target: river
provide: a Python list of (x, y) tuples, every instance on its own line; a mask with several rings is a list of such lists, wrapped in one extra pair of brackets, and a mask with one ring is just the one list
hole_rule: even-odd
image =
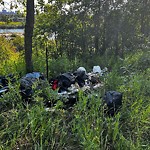
[(24, 33), (24, 29), (0, 29), (0, 34), (8, 34), (12, 33), (19, 34), (23, 34)]
[[(0, 35), (5, 35), (7, 37), (8, 35), (8, 37), (14, 33), (15, 34), (22, 36), (24, 35), (24, 29), (0, 29)], [(55, 38), (55, 34), (52, 34), (49, 38), (49, 39), (54, 40)]]

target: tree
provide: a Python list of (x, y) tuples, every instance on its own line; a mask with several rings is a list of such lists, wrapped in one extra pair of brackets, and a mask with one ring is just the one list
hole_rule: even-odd
[(27, 74), (28, 72), (32, 72), (33, 70), (32, 54), (32, 40), (34, 25), (34, 0), (27, 0), (26, 11), (26, 16), (25, 31), (25, 55), (26, 69)]
[[(25, 31), (25, 36), (24, 40), (25, 46), (25, 56), (26, 70), (27, 74), (28, 72), (32, 72), (33, 70), (32, 54), (32, 40), (34, 25), (34, 0), (25, 0), (27, 1), (21, 0), (17, 0), (17, 2), (15, 1), (16, 2), (11, 1), (10, 3), (10, 7), (11, 9), (15, 6), (16, 8), (17, 4), (21, 4), (20, 3), (24, 5), (25, 5), (25, 1), (26, 3), (26, 16)], [(5, 5), (5, 4), (3, 0), (0, 0), (0, 4)]]

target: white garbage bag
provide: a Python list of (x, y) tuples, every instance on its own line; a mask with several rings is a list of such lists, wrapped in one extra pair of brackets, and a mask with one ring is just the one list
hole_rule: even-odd
[(93, 66), (93, 73), (100, 73), (98, 74), (102, 75), (102, 71), (100, 67), (101, 66)]

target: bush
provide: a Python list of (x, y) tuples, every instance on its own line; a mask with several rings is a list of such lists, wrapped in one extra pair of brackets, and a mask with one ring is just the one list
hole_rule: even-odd
[(71, 72), (76, 70), (79, 66), (80, 65), (77, 60), (74, 60), (70, 61), (64, 54), (63, 56), (58, 58), (59, 59), (51, 59), (49, 63), (49, 70), (50, 76), (57, 76), (62, 73), (67, 72), (71, 71), (69, 72)]
[(24, 50), (24, 38), (20, 36), (13, 34), (15, 35), (11, 35), (13, 36), (12, 41), (12, 42), (15, 47), (17, 52), (18, 51), (19, 52)]
[(1, 75), (12, 73), (12, 72), (16, 72), (16, 64), (18, 63), (19, 59), (19, 53), (17, 52), (16, 51), (15, 47), (8, 41), (4, 38), (6, 37), (0, 36), (0, 61), (1, 62), (0, 69)]
[(150, 51), (148, 50), (144, 51), (146, 52), (142, 51), (138, 51), (135, 53), (131, 53), (130, 55), (128, 54), (124, 61), (124, 65), (130, 72), (134, 72), (145, 71), (148, 67), (149, 69), (150, 61), (150, 54), (149, 56)]

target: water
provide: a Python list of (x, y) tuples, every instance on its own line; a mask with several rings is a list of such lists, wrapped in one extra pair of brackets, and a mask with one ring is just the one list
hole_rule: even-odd
[(0, 34), (14, 33), (18, 34), (16, 33), (20, 34), (23, 34), (24, 33), (24, 29), (0, 29)]

